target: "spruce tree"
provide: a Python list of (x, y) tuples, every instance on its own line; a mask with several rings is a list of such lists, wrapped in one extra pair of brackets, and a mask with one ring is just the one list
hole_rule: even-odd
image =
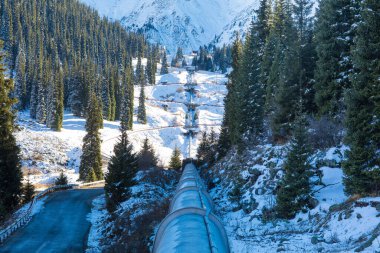
[(54, 90), (52, 99), (53, 103), (51, 104), (52, 108), (51, 108), (53, 111), (51, 128), (56, 131), (61, 131), (62, 126), (63, 122), (64, 110), (64, 90), (63, 75), (62, 70), (58, 70), (55, 76), (54, 81), (54, 86), (52, 86)]
[(202, 138), (199, 145), (197, 149), (197, 157), (198, 161), (200, 164), (204, 164), (208, 153), (210, 148), (210, 145), (207, 133), (205, 130), (203, 133), (202, 131)]
[(241, 79), (242, 87), (241, 94), (242, 92), (241, 100), (241, 113), (245, 116), (241, 118), (241, 123), (239, 131), (241, 135), (245, 134), (246, 141), (252, 142), (253, 139), (256, 140), (262, 135), (263, 130), (265, 97), (265, 87), (259, 80), (261, 65), (261, 53), (263, 45), (259, 36), (259, 26), (260, 22), (253, 22), (245, 41), (241, 66)]
[(34, 185), (30, 182), (30, 176), (29, 174), (27, 180), (26, 184), (23, 187), (23, 203), (29, 203), (33, 198), (35, 193), (35, 189)]
[[(0, 112), (0, 187), (0, 221), (8, 214), (16, 208), (19, 203), (22, 191), (21, 181), (22, 177), (19, 154), (19, 149), (16, 144), (16, 140), (13, 135), (14, 127), (14, 115), (11, 109), (16, 100), (9, 98), (11, 92), (13, 89), (13, 81), (4, 77), (5, 68), (2, 64), (5, 58), (5, 57), (1, 49), (0, 52), (0, 105), (1, 103)], [(0, 48), (2, 48), (2, 43), (0, 40)]]
[(162, 65), (160, 74), (162, 75), (170, 73), (169, 72), (168, 67), (167, 56), (166, 51), (165, 49), (162, 61)]
[[(241, 138), (240, 130), (241, 114), (242, 93), (241, 88), (241, 69), (241, 59), (243, 50), (241, 41), (240, 41), (238, 33), (234, 42), (232, 53), (233, 58), (232, 65), (233, 71), (231, 72), (227, 86), (228, 93), (225, 99), (225, 109), (224, 122), (223, 127), (227, 128), (223, 133), (225, 132), (230, 143), (234, 145), (240, 144)], [(225, 136), (221, 136), (222, 140)]]
[(380, 193), (380, 118), (380, 82), (379, 78), (380, 74), (380, 32), (380, 2), (376, 0), (366, 0), (362, 2), (360, 15), (362, 20), (358, 25), (357, 34), (353, 51), (353, 60), (356, 71), (352, 78), (352, 87), (347, 94), (347, 109), (346, 124), (347, 130), (346, 143), (349, 145), (350, 149), (347, 153), (348, 160), (343, 164), (345, 175), (344, 181), (346, 192), (350, 194), (359, 194), (367, 196)]
[(132, 75), (132, 68), (133, 67), (129, 66), (127, 72), (127, 82), (126, 80), (127, 88), (128, 93), (124, 96), (127, 96), (127, 103), (126, 105), (128, 117), (128, 130), (132, 130), (133, 126), (133, 121), (134, 103), (134, 87)]
[(38, 95), (37, 104), (36, 117), (37, 122), (41, 124), (45, 124), (46, 122), (46, 118), (47, 114), (46, 109), (46, 98), (45, 100), (46, 95), (46, 91), (42, 80), (38, 84)]
[(108, 118), (108, 120), (113, 121), (115, 120), (116, 114), (116, 95), (115, 97), (116, 88), (118, 85), (119, 78), (118, 77), (117, 71), (114, 73), (109, 74), (111, 75), (109, 83), (110, 87), (109, 89), (110, 101), (110, 114)]
[(102, 165), (101, 150), (101, 141), (99, 131), (101, 127), (102, 123), (102, 119), (100, 113), (100, 109), (98, 100), (93, 92), (89, 101), (87, 112), (86, 127), (87, 133), (83, 140), (83, 144), (81, 160), (79, 171), (79, 179), (86, 182), (89, 182), (103, 179)]
[(176, 146), (174, 150), (173, 151), (170, 161), (169, 165), (169, 169), (175, 170), (179, 171), (182, 167), (181, 152), (177, 146)]
[(144, 140), (142, 148), (138, 155), (138, 166), (140, 170), (144, 170), (152, 168), (157, 166), (158, 160), (158, 159), (154, 150), (147, 137)]
[(101, 80), (102, 88), (102, 103), (103, 115), (106, 120), (109, 120), (111, 117), (111, 103), (110, 90), (110, 86), (106, 77), (103, 77), (102, 82)]
[(60, 186), (69, 184), (68, 183), (68, 179), (66, 175), (62, 172), (61, 172), (59, 176), (55, 181), (55, 185)]
[(16, 74), (14, 82), (15, 82), (15, 96), (18, 100), (17, 104), (16, 105), (16, 109), (21, 110), (22, 110), (26, 109), (27, 103), (27, 92), (26, 71), (26, 57), (25, 53), (24, 48), (20, 46), (17, 58), (16, 59), (15, 74)]
[(240, 103), (242, 102), (240, 97), (243, 93), (240, 93), (240, 64), (243, 50), (241, 42), (237, 33), (236, 38), (233, 45), (232, 50), (232, 66), (233, 70), (229, 76), (229, 80), (227, 84), (227, 94), (224, 100), (224, 105), (225, 109), (223, 117), (223, 121), (219, 138), (218, 143), (218, 154), (219, 158), (223, 157), (227, 152), (232, 145), (236, 145), (240, 142), (241, 138), (240, 131), (240, 116), (241, 108)]
[(118, 143), (114, 146), (114, 154), (111, 159), (108, 165), (108, 172), (105, 177), (105, 187), (107, 207), (108, 211), (111, 212), (115, 211), (118, 205), (129, 198), (131, 193), (130, 189), (135, 183), (134, 179), (138, 168), (138, 159), (134, 152), (133, 153), (133, 148), (128, 139), (127, 131), (128, 129), (128, 119), (125, 115), (121, 119), (121, 127), (120, 125), (121, 136)]
[(145, 82), (146, 84), (145, 78), (144, 69), (143, 69), (140, 75), (144, 76), (142, 77), (140, 77), (141, 82), (140, 85), (140, 91), (139, 102), (137, 118), (138, 122), (142, 124), (146, 124), (147, 122), (146, 110), (145, 105)]
[(314, 4), (314, 0), (295, 0), (293, 7), (294, 24), (297, 31), (297, 53), (299, 70), (298, 77), (298, 83), (303, 102), (302, 107), (306, 113), (311, 114), (316, 112), (316, 106), (314, 100), (315, 96), (314, 83), (315, 59), (316, 58), (315, 45), (313, 41), (314, 33), (312, 10)]
[(295, 42), (297, 41), (297, 35), (291, 15), (291, 7), (288, 1), (282, 0), (277, 0), (273, 19), (274, 24), (270, 35), (274, 42), (274, 58), (269, 75), (267, 87), (267, 100), (269, 100), (269, 110), (271, 122), (271, 128), (273, 137), (275, 142), (282, 142), (288, 138), (291, 134), (292, 124), (295, 118), (295, 113), (297, 110), (297, 106), (299, 94), (299, 77), (300, 67), (297, 60), (297, 46)]
[(350, 53), (355, 33), (354, 25), (357, 14), (357, 0), (321, 0), (319, 4), (319, 9), (316, 15), (315, 38), (317, 57), (315, 76), (315, 101), (318, 107), (318, 111), (319, 115), (326, 115), (335, 120), (341, 121), (341, 114), (345, 112), (344, 105), (344, 98), (343, 94), (345, 89), (348, 89), (352, 86), (349, 77), (353, 69)]
[(288, 219), (294, 218), (297, 212), (308, 205), (310, 198), (310, 185), (309, 180), (311, 175), (310, 170), (309, 157), (311, 153), (308, 145), (308, 141), (306, 125), (306, 121), (304, 116), (299, 116), (295, 123), (294, 136), (291, 142), (287, 158), (284, 165), (284, 170), (285, 174), (277, 194), (277, 202), (276, 211), (279, 218)]

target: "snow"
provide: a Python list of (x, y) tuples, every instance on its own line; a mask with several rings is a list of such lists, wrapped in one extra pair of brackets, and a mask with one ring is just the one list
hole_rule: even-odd
[[(27, 211), (30, 207), (30, 203), (26, 203), (28, 204), (25, 204), (21, 207), (13, 214), (11, 219), (10, 219), (0, 226), (0, 234), (5, 229), (12, 224), (12, 222), (23, 217), (26, 213)], [(44, 207), (45, 202), (47, 198), (47, 196), (45, 196), (40, 199), (36, 200), (33, 206), (30, 214), (32, 217), (40, 212), (41, 212)]]
[[(18, 113), (17, 123), (21, 129), (15, 135), (21, 150), (22, 163), (24, 174), (30, 173), (30, 180), (40, 189), (47, 188), (63, 170), (72, 184), (78, 180), (78, 175), (82, 145), (82, 140), (86, 133), (85, 128), (85, 119), (73, 116), (69, 111), (64, 112), (63, 126), (61, 132), (55, 132), (43, 125), (37, 123), (29, 117), (29, 111)], [(129, 138), (136, 152), (140, 151), (144, 138), (148, 137), (156, 151), (161, 165), (167, 166), (175, 145), (180, 148), (184, 156), (188, 156), (188, 143), (186, 138), (183, 134), (185, 122), (187, 97), (184, 88), (188, 74), (184, 69), (170, 68), (170, 73), (162, 76), (157, 75), (157, 85), (145, 87), (146, 99), (147, 125), (140, 124), (135, 117), (133, 131), (129, 131)], [(193, 103), (202, 104), (199, 108), (199, 122), (201, 130), (210, 130), (213, 126), (218, 133), (223, 116), (223, 100), (227, 92), (225, 85), (227, 79), (224, 75), (203, 71), (195, 74), (195, 81), (199, 84), (197, 88), (199, 92)], [(113, 149), (120, 134), (119, 130), (120, 122), (104, 121), (104, 129), (100, 130), (102, 142), (102, 154), (105, 160), (104, 171), (107, 166), (107, 158), (113, 154)], [(137, 113), (138, 99), (141, 87), (135, 87), (135, 113)], [(194, 139), (192, 149), (192, 154), (196, 154), (196, 145), (200, 140)], [(169, 85), (161, 85), (165, 81)]]
[(91, 227), (89, 233), (87, 244), (87, 246), (86, 253), (96, 253), (101, 252), (100, 240), (102, 239), (102, 229), (104, 220), (108, 213), (105, 208), (105, 197), (106, 196), (102, 195), (93, 200), (92, 204), (93, 206), (92, 210), (90, 214), (88, 214), (87, 220), (91, 223)]
[(336, 168), (322, 167), (321, 169), (323, 173), (323, 183), (329, 187), (324, 188), (320, 190), (315, 193), (315, 197), (320, 201), (320, 208), (327, 211), (330, 206), (344, 202), (347, 198), (344, 192), (343, 182), (343, 172), (341, 168)]
[[(110, 1), (98, 0), (80, 0), (84, 3), (96, 9), (102, 16), (106, 16), (113, 20), (119, 20), (129, 30), (135, 31), (142, 30), (149, 40), (154, 43), (158, 43), (167, 47), (167, 49), (173, 54), (180, 45), (187, 53), (191, 50), (196, 50), (201, 46), (208, 44), (234, 21), (234, 23), (239, 23), (242, 12), (251, 14), (253, 9), (257, 8), (259, 0), (250, 1), (246, 0), (210, 0), (206, 1), (200, 0), (183, 1), (167, 0), (143, 0), (139, 1), (129, 0), (114, 0)], [(240, 23), (247, 23), (250, 18), (245, 15), (245, 19)]]
[[(269, 252), (352, 252), (359, 247), (365, 244), (372, 236), (378, 235), (369, 246), (361, 252), (378, 252), (380, 248), (380, 235), (375, 233), (380, 225), (380, 213), (376, 208), (376, 203), (380, 203), (380, 197), (350, 199), (344, 192), (343, 179), (344, 175), (341, 166), (345, 158), (343, 153), (348, 147), (342, 146), (319, 151), (312, 155), (312, 165), (325, 164), (319, 168), (322, 172), (322, 184), (313, 185), (314, 197), (318, 202), (315, 208), (304, 213), (300, 212), (294, 219), (289, 221), (273, 220), (266, 222), (262, 219), (263, 207), (274, 208), (276, 200), (274, 190), (283, 174), (281, 170), (286, 155), (287, 147), (266, 145), (257, 147), (246, 154), (236, 155), (231, 155), (220, 162), (212, 169), (212, 177), (217, 186), (209, 192), (213, 198), (220, 216), (228, 234), (232, 253)], [(242, 193), (237, 203), (229, 195), (237, 184)], [(253, 209), (249, 209), (250, 202), (257, 204)], [(252, 182), (254, 175), (258, 175), (257, 180)], [(311, 181), (317, 181), (314, 177)]]

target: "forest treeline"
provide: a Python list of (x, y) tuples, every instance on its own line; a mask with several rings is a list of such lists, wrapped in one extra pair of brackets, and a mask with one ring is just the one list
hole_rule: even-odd
[[(117, 22), (111, 22), (99, 16), (97, 12), (75, 0), (41, 0), (35, 1), (5, 0), (0, 2), (0, 16), (1, 26), (0, 37), (4, 42), (7, 53), (7, 65), (10, 69), (9, 76), (14, 79), (15, 86), (14, 95), (19, 101), (15, 108), (19, 110), (29, 109), (31, 117), (53, 129), (57, 130), (61, 128), (64, 107), (71, 110), (76, 116), (86, 116), (88, 104), (93, 91), (100, 102), (104, 118), (110, 120), (120, 119), (120, 110), (123, 96), (132, 96), (131, 87), (126, 87), (128, 76), (135, 73), (127, 69), (131, 67), (133, 57), (146, 57), (150, 59), (146, 70), (151, 72), (159, 59), (159, 47), (148, 44), (142, 35), (128, 32)], [(153, 74), (148, 74), (147, 78), (152, 79)]]
[[(29, 110), (31, 118), (57, 131), (61, 130), (64, 109), (70, 109), (75, 116), (87, 117), (86, 128), (87, 134), (84, 140), (82, 160), (80, 168), (81, 180), (90, 181), (102, 179), (99, 128), (103, 128), (103, 119), (112, 120), (123, 118), (127, 121), (128, 129), (132, 128), (133, 112), (133, 85), (142, 85), (146, 82), (154, 83), (159, 59), (160, 46), (147, 43), (143, 35), (128, 32), (118, 23), (100, 17), (97, 12), (75, 0), (40, 0), (34, 1), (12, 0), (0, 1), (0, 38), (4, 43), (4, 50), (1, 46), (1, 59), (0, 72), (2, 108), (0, 113), (2, 128), (1, 136), (0, 179), (1, 183), (0, 190), (0, 221), (16, 208), (26, 193), (21, 183), (22, 177), (18, 147), (12, 134), (14, 127), (14, 110)], [(139, 58), (135, 72), (132, 66), (132, 58)], [(142, 57), (149, 58), (144, 68), (141, 61)]]
[(347, 153), (347, 161), (343, 164), (345, 189), (348, 194), (374, 195), (380, 193), (380, 32), (380, 2), (376, 0), (321, 0), (315, 14), (313, 12), (313, 0), (277, 0), (273, 1), (262, 0), (243, 43), (237, 34), (232, 50), (232, 71), (229, 76), (228, 94), (225, 100), (225, 112), (223, 125), (217, 148), (221, 158), (235, 146), (241, 151), (264, 143), (283, 144), (291, 142), (288, 158), (284, 166), (285, 176), (277, 193), (278, 206), (277, 211), (280, 217), (294, 217), (296, 211), (305, 206), (310, 195), (308, 154), (313, 150), (335, 146), (345, 143), (350, 149)]

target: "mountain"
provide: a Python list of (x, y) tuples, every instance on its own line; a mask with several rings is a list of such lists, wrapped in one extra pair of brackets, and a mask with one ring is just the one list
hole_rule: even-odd
[(202, 45), (215, 41), (219, 43), (224, 42), (232, 35), (235, 29), (242, 30), (247, 27), (252, 17), (253, 11), (258, 5), (258, 0), (184, 0), (180, 1), (176, 0), (143, 0), (139, 1), (131, 0), (113, 0), (109, 1), (99, 0), (80, 0), (96, 9), (102, 15), (114, 20), (119, 20), (127, 30), (144, 32), (150, 42), (159, 43), (166, 46), (169, 52), (174, 52), (179, 45), (186, 51), (197, 49)]

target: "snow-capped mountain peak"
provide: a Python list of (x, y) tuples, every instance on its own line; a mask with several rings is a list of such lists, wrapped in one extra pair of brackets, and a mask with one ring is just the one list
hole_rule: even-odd
[[(237, 24), (241, 27), (245, 27), (252, 18), (247, 19), (247, 15), (241, 15), (243, 12), (250, 15), (253, 9), (257, 7), (258, 0), (156, 0), (143, 0), (139, 1), (129, 0), (114, 0), (110, 1), (98, 0), (80, 0), (83, 2), (95, 8), (100, 14), (115, 20), (120, 20), (127, 30), (143, 32), (151, 42), (158, 43), (165, 45), (170, 52), (174, 52), (179, 46), (183, 48), (187, 51), (198, 49), (202, 45), (210, 43), (224, 31), (229, 28), (234, 29), (240, 29), (231, 23)], [(240, 16), (244, 18), (238, 22)]]

